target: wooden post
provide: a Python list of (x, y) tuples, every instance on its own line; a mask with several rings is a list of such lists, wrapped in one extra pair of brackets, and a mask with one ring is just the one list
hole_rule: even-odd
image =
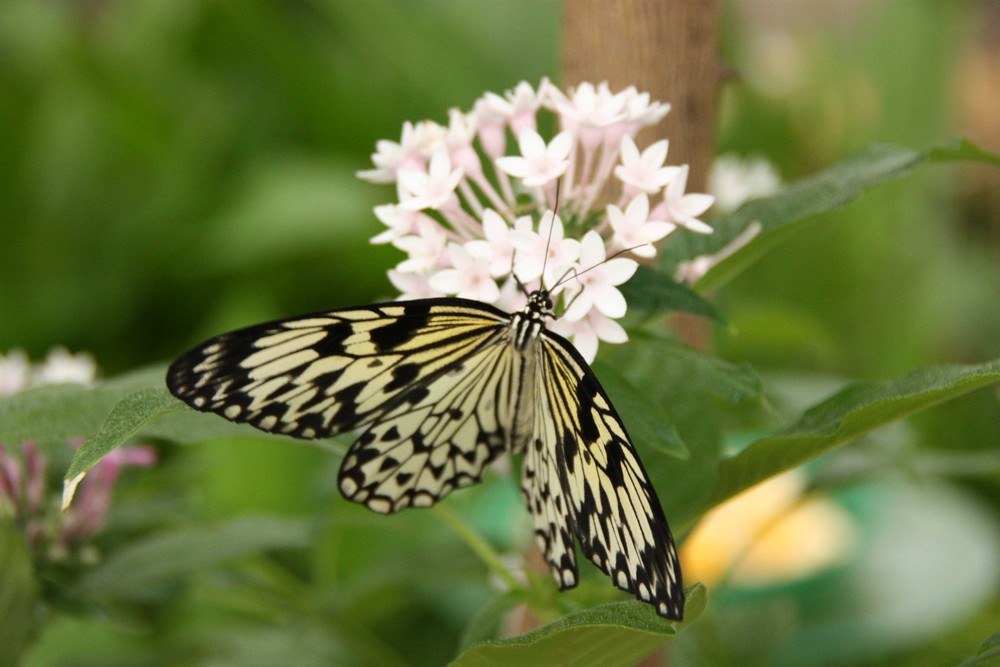
[(716, 0), (566, 0), (564, 4), (563, 87), (569, 87), (584, 81), (596, 83), (606, 80), (615, 92), (631, 84), (651, 94), (651, 98), (672, 104), (672, 109), (664, 121), (639, 137), (639, 146), (666, 136), (670, 141), (668, 164), (688, 163), (691, 167), (688, 184), (688, 191), (705, 191), (706, 174), (712, 157), (716, 97), (720, 74), (717, 46), (718, 9)]

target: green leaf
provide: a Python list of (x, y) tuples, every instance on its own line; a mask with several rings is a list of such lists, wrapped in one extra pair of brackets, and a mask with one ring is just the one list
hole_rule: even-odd
[(995, 667), (1000, 664), (1000, 631), (997, 631), (983, 642), (979, 649), (978, 654), (962, 662), (958, 667)]
[(1000, 155), (986, 150), (964, 138), (960, 138), (950, 143), (933, 148), (928, 153), (928, 157), (934, 161), (976, 161), (995, 166), (1000, 167)]
[(39, 443), (64, 445), (69, 439), (94, 436), (103, 428), (118, 429), (104, 423), (118, 405), (116, 419), (140, 418), (130, 412), (160, 409), (163, 417), (149, 423), (142, 434), (184, 442), (220, 437), (255, 436), (265, 438), (282, 437), (269, 435), (245, 425), (237, 425), (215, 416), (200, 413), (165, 395), (165, 366), (154, 366), (88, 386), (80, 385), (63, 385), (41, 386), (0, 400), (0, 442), (15, 443), (31, 440)]
[(751, 243), (713, 268), (697, 283), (701, 291), (710, 291), (727, 281), (800, 226), (794, 224), (818, 214), (844, 206), (875, 185), (906, 174), (925, 159), (925, 153), (897, 147), (876, 145), (842, 161), (820, 173), (793, 183), (774, 196), (749, 201), (734, 212), (715, 219), (711, 222), (713, 234), (702, 235), (682, 230), (672, 236), (668, 252), (664, 254), (664, 264), (718, 253), (753, 223), (760, 223), (761, 231)]
[(157, 416), (178, 407), (178, 401), (168, 393), (166, 389), (142, 389), (129, 394), (116, 403), (95, 436), (84, 443), (76, 453), (65, 476), (69, 480), (85, 473), (102, 458), (133, 435), (145, 424)]
[(923, 152), (893, 146), (875, 145), (832, 166), (818, 174), (796, 181), (774, 196), (749, 201), (734, 212), (719, 217), (711, 221), (714, 232), (704, 236), (683, 229), (673, 235), (662, 256), (661, 265), (671, 272), (678, 262), (699, 256), (716, 254), (731, 243), (754, 223), (760, 224), (760, 231), (750, 243), (719, 262), (697, 283), (701, 292), (713, 290), (728, 281), (785, 238), (799, 229), (810, 217), (845, 206), (872, 187), (907, 174), (927, 159), (935, 161), (975, 161), (1000, 167), (1000, 155), (984, 150), (964, 138)]
[(836, 446), (855, 439), (879, 427), (923, 409), (990, 384), (1000, 381), (1000, 359), (983, 364), (932, 367), (918, 370), (891, 381), (854, 383), (805, 411), (797, 421), (778, 433), (756, 441), (739, 454), (721, 462), (719, 482), (709, 502), (708, 507), (719, 503), (771, 476), (804, 463)]
[(697, 384), (699, 391), (710, 392), (733, 404), (760, 397), (762, 390), (761, 381), (754, 370), (747, 364), (736, 365), (714, 356), (690, 348), (675, 340), (639, 331), (633, 338), (632, 349), (628, 351), (631, 358), (630, 364), (657, 371), (661, 363), (679, 371), (690, 388)]
[(489, 641), (498, 634), (498, 629), (502, 627), (504, 617), (516, 606), (525, 602), (525, 592), (521, 590), (508, 592), (493, 599), (470, 618), (465, 628), (459, 643), (461, 649), (465, 649), (478, 642)]
[(37, 629), (36, 610), (38, 591), (34, 580), (30, 554), (22, 536), (12, 522), (0, 519), (0, 583), (0, 650), (0, 665), (20, 665), (20, 657), (26, 645)]
[(237, 518), (217, 525), (186, 528), (156, 534), (115, 553), (105, 562), (86, 573), (77, 584), (77, 593), (84, 596), (94, 595), (133, 601), (149, 601), (160, 597), (162, 587), (185, 575), (207, 569), (235, 559), (269, 549), (300, 548), (309, 546), (312, 530), (307, 521), (263, 516)]
[(608, 604), (569, 615), (531, 632), (513, 638), (481, 642), (467, 649), (451, 665), (455, 667), (511, 667), (545, 665), (573, 665), (577, 667), (599, 667), (632, 666), (676, 635), (680, 628), (696, 619), (704, 609), (707, 592), (702, 584), (688, 588), (684, 623), (670, 622), (658, 617), (649, 605), (635, 601)]
[(64, 443), (71, 438), (88, 436), (96, 432), (114, 404), (132, 392), (153, 387), (163, 387), (163, 369), (158, 367), (139, 371), (92, 386), (76, 385), (63, 385), (41, 386), (0, 400), (0, 442), (15, 443), (31, 440), (44, 443), (55, 442)]
[(266, 440), (276, 440), (300, 445), (315, 446), (330, 450), (333, 440), (317, 440), (309, 441), (278, 434), (269, 433), (255, 428), (247, 424), (231, 422), (213, 413), (205, 413), (194, 410), (177, 399), (172, 399), (177, 410), (169, 410), (146, 424), (142, 430), (142, 435), (182, 443), (200, 442), (207, 440), (238, 437)]
[(614, 366), (598, 363), (597, 367), (600, 372), (601, 384), (612, 398), (613, 404), (627, 427), (628, 432), (634, 442), (639, 442), (651, 446), (665, 454), (682, 459), (688, 459), (691, 454), (662, 406), (632, 384)]
[(216, 416), (203, 414), (188, 408), (166, 392), (164, 381), (165, 368), (156, 366), (89, 386), (79, 385), (58, 385), (38, 387), (0, 400), (0, 442), (15, 443), (31, 440), (44, 445), (63, 447), (73, 438), (88, 438), (85, 444), (77, 451), (65, 476), (67, 480), (76, 480), (104, 456), (143, 428), (143, 435), (184, 442), (236, 436), (287, 440), (291, 438), (268, 434), (243, 424), (234, 424)]
[(721, 323), (725, 322), (723, 316), (714, 305), (688, 286), (678, 282), (668, 275), (658, 270), (639, 265), (636, 275), (619, 288), (629, 304), (629, 308), (651, 313), (674, 311), (686, 312), (711, 318)]

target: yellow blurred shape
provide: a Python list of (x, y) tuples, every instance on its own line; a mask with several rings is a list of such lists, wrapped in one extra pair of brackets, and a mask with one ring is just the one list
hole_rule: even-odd
[(826, 497), (803, 495), (806, 484), (804, 473), (790, 471), (755, 486), (707, 514), (684, 543), (680, 555), (686, 581), (701, 581), (710, 585), (726, 580), (729, 585), (756, 586), (769, 585), (802, 579), (844, 561), (853, 551), (857, 542), (857, 530), (848, 514)]

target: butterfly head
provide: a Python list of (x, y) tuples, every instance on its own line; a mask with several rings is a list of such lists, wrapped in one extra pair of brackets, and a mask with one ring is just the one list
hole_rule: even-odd
[(544, 317), (551, 316), (554, 306), (549, 290), (539, 289), (529, 293), (526, 310), (538, 316)]

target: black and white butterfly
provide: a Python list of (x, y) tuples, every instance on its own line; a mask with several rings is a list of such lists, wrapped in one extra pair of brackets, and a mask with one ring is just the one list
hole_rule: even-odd
[(320, 313), (258, 325), (215, 337), (180, 356), (167, 371), (169, 391), (192, 407), (267, 431), (302, 438), (323, 438), (347, 431), (361, 432), (340, 466), (339, 487), (345, 497), (382, 513), (432, 505), (455, 489), (478, 482), (486, 466), (503, 452), (523, 455), (521, 489), (533, 518), (538, 544), (561, 590), (578, 584), (575, 541), (579, 541), (583, 555), (608, 575), (616, 586), (653, 605), (660, 616), (681, 620), (684, 598), (676, 549), (660, 504), (623, 424), (591, 369), (570, 342), (544, 327), (554, 308), (548, 290), (533, 291), (524, 310), (510, 314), (484, 303), (460, 298), (439, 298), (383, 303)]

